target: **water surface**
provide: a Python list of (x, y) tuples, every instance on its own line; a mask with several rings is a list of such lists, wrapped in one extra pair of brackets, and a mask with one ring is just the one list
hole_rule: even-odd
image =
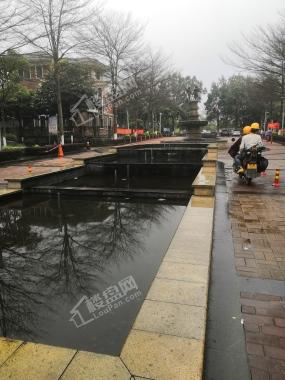
[[(85, 199), (81, 200), (71, 198), (59, 199), (32, 196), (11, 202), (8, 206), (0, 206), (0, 335), (18, 339), (85, 350), (118, 355), (159, 266), (185, 210), (185, 205), (140, 202), (135, 204), (129, 201)], [(99, 298), (114, 306), (118, 291), (125, 291), (124, 302), (103, 315), (98, 315), (103, 308), (95, 311), (91, 308), (99, 305)], [(128, 303), (125, 296), (129, 296)]]

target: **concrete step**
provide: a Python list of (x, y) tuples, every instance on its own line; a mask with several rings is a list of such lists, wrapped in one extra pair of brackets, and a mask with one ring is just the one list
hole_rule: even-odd
[(0, 180), (0, 188), (7, 188), (8, 186), (8, 182), (3, 180)]

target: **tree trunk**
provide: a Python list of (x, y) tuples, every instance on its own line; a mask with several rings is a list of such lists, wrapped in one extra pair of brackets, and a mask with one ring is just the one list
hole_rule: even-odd
[(3, 105), (1, 108), (0, 115), (0, 150), (2, 150), (2, 148), (7, 146), (6, 137), (6, 132), (5, 117), (5, 113)]
[(57, 114), (58, 122), (58, 126), (59, 142), (63, 144), (64, 144), (64, 129), (63, 118), (62, 103), (61, 92), (60, 79), (58, 69), (56, 66), (55, 71), (55, 76), (56, 88), (57, 104), (58, 116)]
[[(112, 108), (113, 108), (114, 123), (113, 130), (113, 135), (117, 133), (118, 119), (118, 107), (116, 103), (116, 102), (114, 103)], [(113, 136), (108, 136), (111, 137)]]
[(4, 267), (4, 262), (2, 249), (0, 249), (0, 268), (3, 269)]
[(219, 134), (220, 126), (220, 115), (218, 112), (217, 117), (217, 134)]
[(282, 60), (282, 65), (281, 82), (281, 95), (280, 110), (280, 114), (281, 126), (283, 129), (284, 125), (284, 119), (283, 121), (284, 115), (283, 116), (284, 109), (284, 100), (285, 90), (284, 85), (285, 85), (284, 68), (284, 60)]

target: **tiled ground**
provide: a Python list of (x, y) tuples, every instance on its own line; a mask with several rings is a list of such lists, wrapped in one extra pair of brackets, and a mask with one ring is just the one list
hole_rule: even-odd
[[(251, 186), (243, 185), (232, 172), (232, 162), (226, 151), (221, 152), (220, 159), (225, 163), (225, 167), (229, 197), (229, 211), (231, 222), (234, 247), (235, 267), (238, 275), (247, 278), (263, 280), (263, 288), (270, 287), (270, 281), (285, 281), (285, 147), (278, 144), (267, 144), (268, 150), (265, 154), (269, 160), (267, 175), (254, 180)], [(285, 299), (278, 295), (257, 293), (241, 292), (240, 302), (244, 321), (244, 327), (248, 359), (252, 380), (285, 380)], [(274, 188), (272, 185), (276, 168), (281, 170), (281, 181), (280, 188)]]
[(284, 197), (278, 196), (233, 193), (231, 199), (229, 209), (232, 225), (232, 232), (234, 244), (235, 262), (236, 269), (239, 275), (247, 277), (251, 277), (266, 278), (278, 280), (285, 280), (285, 206)]
[(243, 313), (247, 353), (252, 376), (252, 380), (285, 380), (285, 305), (284, 298), (264, 294), (254, 293), (256, 294), (242, 292), (241, 297), (242, 313)]

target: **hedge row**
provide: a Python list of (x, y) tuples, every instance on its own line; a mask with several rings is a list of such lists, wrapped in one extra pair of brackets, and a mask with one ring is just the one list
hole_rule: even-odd
[[(22, 149), (18, 149), (6, 151), (0, 151), (0, 162), (10, 161), (24, 158), (29, 157), (42, 156), (49, 157), (56, 156), (57, 154), (57, 149), (51, 149), (55, 147), (51, 145), (46, 145), (48, 146), (34, 147), (27, 147)], [(64, 145), (64, 149), (65, 153), (67, 153), (81, 150), (85, 148), (85, 144), (83, 143), (79, 143), (75, 144), (66, 144)]]
[[(40, 156), (47, 157), (52, 157), (57, 155), (57, 149), (52, 149), (55, 147), (52, 145), (45, 145), (47, 146), (33, 147), (28, 147), (21, 149), (17, 149), (9, 151), (0, 151), (0, 163), (3, 162), (26, 158), (31, 157), (36, 157)], [(138, 136), (139, 137), (131, 136), (125, 136), (116, 140), (108, 138), (93, 138), (89, 139), (91, 146), (96, 146), (96, 147), (112, 145), (117, 145), (131, 143), (138, 141), (143, 141), (151, 138), (160, 137), (157, 135), (148, 134), (150, 135)], [(86, 149), (86, 143), (74, 143), (72, 144), (64, 144), (64, 153), (68, 153), (82, 150)]]
[(285, 144), (285, 136), (276, 135), (272, 134), (274, 135), (272, 137), (274, 142), (279, 142), (277, 143)]

